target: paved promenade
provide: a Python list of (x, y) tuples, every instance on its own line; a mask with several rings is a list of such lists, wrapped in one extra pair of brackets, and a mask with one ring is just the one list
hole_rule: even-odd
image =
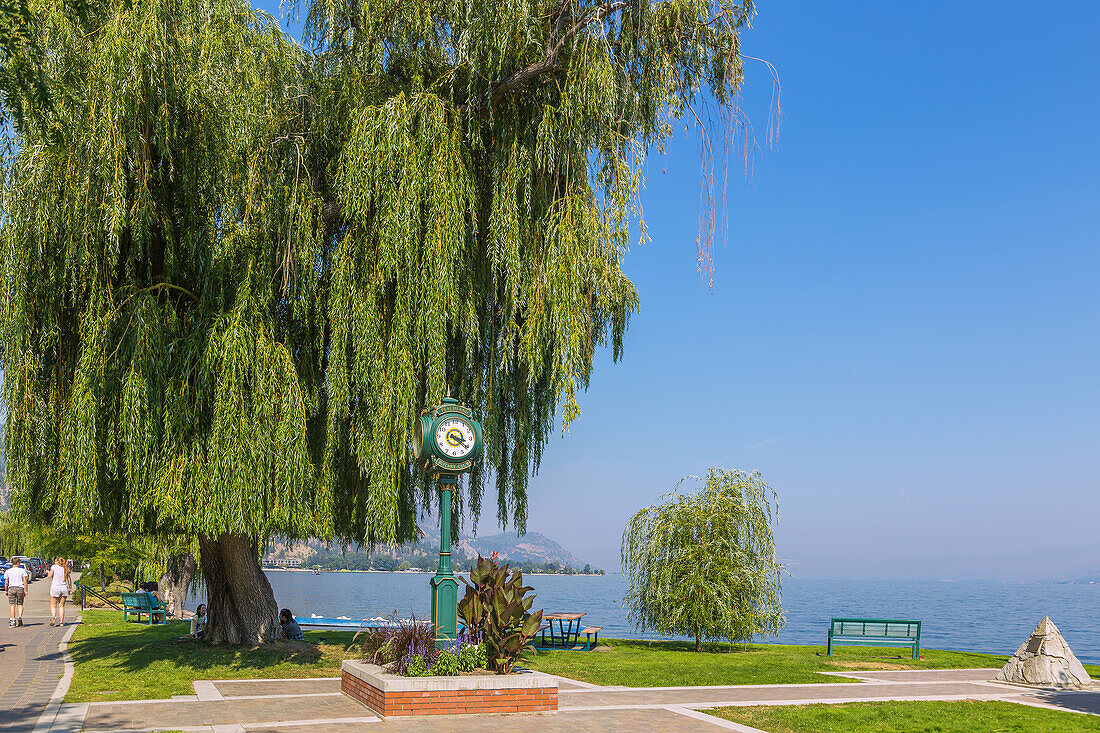
[(537, 733), (621, 732), (642, 730), (663, 733), (738, 731), (742, 733), (757, 733), (753, 729), (709, 716), (699, 710), (723, 706), (890, 700), (996, 700), (1100, 715), (1100, 690), (1076, 693), (1041, 692), (990, 682), (996, 669), (847, 673), (863, 683), (654, 688), (599, 687), (561, 678), (558, 713), (524, 715), (416, 718), (380, 720), (367, 709), (339, 693), (339, 679), (293, 680), (244, 680), (195, 682), (195, 695), (168, 700), (62, 705), (52, 731), (141, 731), (174, 730), (232, 733), (243, 731), (268, 731), (272, 733), (346, 733), (359, 730), (408, 733), (503, 733), (520, 729)]
[(31, 585), (29, 598), (24, 607), (24, 627), (8, 629), (6, 616), (8, 605), (5, 598), (0, 598), (0, 605), (5, 617), (0, 624), (0, 733), (31, 733), (57, 687), (64, 670), (64, 664), (58, 646), (65, 633), (72, 630), (72, 624), (79, 612), (79, 607), (66, 609), (68, 628), (48, 627), (49, 611), (46, 583), (40, 580)]

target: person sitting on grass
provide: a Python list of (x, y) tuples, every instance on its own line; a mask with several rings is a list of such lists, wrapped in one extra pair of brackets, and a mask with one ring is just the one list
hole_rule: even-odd
[(203, 603), (198, 605), (194, 614), (191, 620), (190, 635), (197, 639), (202, 638), (205, 634), (205, 628), (207, 620), (207, 605)]
[(287, 640), (296, 640), (300, 641), (304, 640), (302, 630), (289, 609), (283, 608), (280, 612), (280, 623), (282, 630), (282, 637)]

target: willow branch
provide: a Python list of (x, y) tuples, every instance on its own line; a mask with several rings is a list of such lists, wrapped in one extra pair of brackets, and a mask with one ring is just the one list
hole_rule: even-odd
[(543, 59), (514, 73), (493, 87), (490, 98), (494, 101), (508, 93), (525, 87), (545, 73), (558, 69), (560, 65), (560, 57), (569, 40), (593, 24), (601, 22), (609, 16), (624, 9), (630, 4), (628, 0), (609, 0), (596, 6), (570, 22), (572, 15), (565, 2), (546, 43), (546, 54)]

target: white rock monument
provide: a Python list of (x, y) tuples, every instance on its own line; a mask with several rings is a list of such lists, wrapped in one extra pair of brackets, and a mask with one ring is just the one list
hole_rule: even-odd
[(1056, 626), (1048, 617), (1043, 617), (1029, 638), (996, 676), (995, 680), (1023, 684), (1049, 687), (1084, 688), (1091, 686), (1091, 678), (1066, 643)]

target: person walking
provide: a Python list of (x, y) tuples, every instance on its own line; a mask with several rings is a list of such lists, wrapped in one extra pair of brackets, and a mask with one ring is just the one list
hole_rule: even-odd
[(72, 592), (72, 583), (69, 566), (62, 557), (57, 557), (54, 564), (47, 573), (47, 577), (51, 578), (51, 582), (49, 595), (51, 619), (49, 623), (50, 626), (64, 626), (65, 620), (65, 602)]
[(30, 582), (30, 574), (26, 568), (22, 566), (22, 559), (15, 556), (12, 560), (12, 566), (4, 571), (5, 586), (9, 605), (9, 627), (22, 627), (23, 604), (26, 598)]

